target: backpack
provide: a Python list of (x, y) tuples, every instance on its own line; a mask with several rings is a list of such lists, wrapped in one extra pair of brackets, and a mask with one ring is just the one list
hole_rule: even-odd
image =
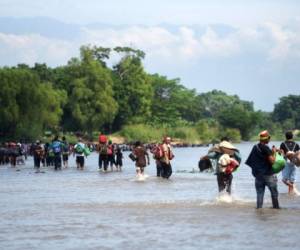
[(69, 145), (66, 143), (61, 144), (63, 145), (63, 151), (64, 153), (68, 153), (69, 151)]
[(100, 155), (107, 155), (108, 154), (108, 150), (107, 145), (103, 144), (104, 145), (100, 145), (100, 152), (99, 150)]
[(153, 151), (154, 158), (158, 160), (162, 158), (164, 155), (162, 145), (159, 145), (155, 146), (155, 147)]
[(285, 141), (284, 144), (287, 150), (287, 154), (289, 152), (295, 152), (296, 144), (294, 141), (294, 145), (292, 150), (291, 150), (286, 143)]
[(105, 144), (107, 141), (107, 137), (104, 135), (100, 134), (99, 137), (99, 143)]
[(77, 144), (77, 146), (75, 148), (75, 152), (78, 154), (82, 154), (84, 152), (84, 148), (79, 144)]
[(107, 154), (109, 155), (113, 155), (113, 147), (114, 146), (110, 145), (108, 146), (107, 147)]
[(61, 151), (61, 143), (58, 141), (54, 141), (52, 145), (53, 151), (55, 153), (60, 153)]

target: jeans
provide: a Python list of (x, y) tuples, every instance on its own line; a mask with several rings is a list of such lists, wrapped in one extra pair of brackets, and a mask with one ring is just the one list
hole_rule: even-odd
[(221, 192), (225, 190), (226, 188), (226, 192), (229, 194), (231, 194), (231, 186), (233, 177), (232, 174), (221, 173), (217, 173), (217, 179), (219, 192)]
[(279, 208), (278, 196), (277, 183), (277, 176), (275, 175), (260, 175), (262, 176), (257, 176), (255, 179), (255, 186), (257, 194), (257, 208), (262, 208), (263, 204), (264, 195), (266, 186), (268, 187), (271, 193), (273, 208)]
[(290, 162), (286, 162), (285, 166), (282, 172), (282, 180), (285, 181), (290, 181), (292, 183), (296, 182), (295, 181), (296, 172), (296, 168), (294, 164)]

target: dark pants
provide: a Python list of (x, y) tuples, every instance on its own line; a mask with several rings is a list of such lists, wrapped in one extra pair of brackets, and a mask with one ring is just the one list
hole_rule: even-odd
[(109, 165), (112, 167), (114, 164), (115, 166), (115, 159), (114, 155), (109, 155), (107, 156), (108, 164)]
[(275, 175), (264, 175), (260, 176), (257, 176), (255, 180), (255, 186), (257, 194), (257, 208), (262, 208), (263, 204), (264, 195), (266, 186), (268, 187), (271, 193), (273, 208), (279, 208), (278, 196), (277, 183), (277, 176)]
[(38, 156), (34, 156), (34, 167), (36, 168), (40, 168), (40, 166), (41, 158)]
[(54, 156), (54, 164), (55, 170), (60, 169), (61, 169), (61, 154), (60, 153), (56, 153)]
[(168, 179), (172, 174), (172, 168), (170, 163), (168, 164), (164, 162), (161, 162), (161, 166), (162, 170), (161, 175), (162, 177)]
[(157, 159), (156, 163), (157, 175), (157, 177), (161, 177), (162, 175), (162, 170), (161, 161), (160, 163)]
[(76, 156), (76, 163), (81, 167), (79, 168), (84, 168), (84, 156)]
[(63, 157), (63, 161), (66, 162), (68, 161), (68, 154), (65, 154), (64, 152)]
[(49, 166), (53, 166), (54, 162), (54, 156), (47, 156), (46, 159), (46, 166), (48, 167)]
[(106, 171), (108, 166), (108, 157), (107, 155), (103, 155), (99, 154), (99, 161), (98, 163), (99, 169), (102, 169), (102, 165), (104, 166), (104, 170)]
[(231, 186), (233, 177), (232, 174), (220, 173), (215, 174), (217, 175), (217, 179), (219, 192), (221, 192), (225, 190), (226, 190), (227, 193), (231, 194)]

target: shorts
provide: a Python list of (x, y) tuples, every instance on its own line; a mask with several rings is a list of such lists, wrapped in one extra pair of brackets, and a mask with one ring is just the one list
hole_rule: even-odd
[(294, 164), (289, 162), (286, 162), (285, 166), (282, 172), (282, 180), (285, 181), (289, 181), (293, 183), (295, 182), (296, 170), (296, 168)]

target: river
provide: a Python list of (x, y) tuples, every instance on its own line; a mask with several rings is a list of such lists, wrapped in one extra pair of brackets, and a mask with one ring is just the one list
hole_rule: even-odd
[[(156, 171), (154, 161), (146, 169), (147, 179), (143, 181), (136, 181), (134, 164), (128, 157), (128, 152), (124, 152), (124, 166), (122, 172), (101, 173), (97, 169), (97, 154), (91, 154), (86, 161), (86, 168), (82, 171), (75, 169), (75, 158), (70, 157), (70, 167), (56, 172), (51, 168), (42, 168), (44, 173), (35, 174), (31, 157), (26, 161), (26, 165), (15, 168), (0, 165), (0, 249), (129, 249), (271, 249), (297, 249), (300, 218), (300, 197), (287, 195), (287, 188), (281, 183), (281, 174), (278, 174), (281, 211), (271, 209), (270, 194), (266, 189), (264, 208), (260, 210), (255, 210), (256, 194), (250, 168), (243, 164), (234, 174), (233, 185), (233, 202), (218, 200), (216, 177), (210, 173), (199, 173), (197, 167), (198, 158), (207, 152), (207, 147), (199, 148), (174, 148), (173, 174), (169, 180), (164, 180), (155, 176)], [(240, 149), (244, 162), (252, 147), (253, 143), (243, 143), (235, 145)], [(297, 182), (300, 183), (299, 170), (297, 169)]]

